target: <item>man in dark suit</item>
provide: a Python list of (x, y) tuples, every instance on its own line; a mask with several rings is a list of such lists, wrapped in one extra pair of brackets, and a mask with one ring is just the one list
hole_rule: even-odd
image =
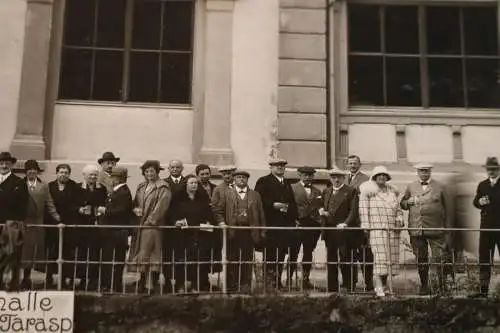
[(8, 152), (0, 152), (0, 224), (6, 224), (1, 228), (0, 235), (0, 290), (4, 289), (3, 280), (3, 276), (7, 267), (11, 267), (12, 277), (8, 290), (15, 291), (19, 290), (19, 283), (22, 255), (22, 249), (24, 229), (24, 222), (27, 216), (29, 200), (29, 194), (26, 182), (12, 173), (12, 167), (18, 160)]
[(308, 166), (304, 166), (297, 169), (300, 177), (300, 181), (292, 185), (292, 188), (297, 206), (298, 214), (297, 227), (317, 227), (317, 230), (298, 230), (294, 239), (295, 243), (291, 248), (288, 280), (290, 284), (297, 267), (297, 259), (301, 246), (303, 247), (302, 268), (302, 283), (303, 289), (310, 289), (313, 287), (309, 280), (310, 272), (312, 265), (312, 256), (317, 244), (321, 232), (319, 228), (320, 227), (319, 210), (322, 206), (322, 202), (321, 191), (312, 184), (316, 170)]
[[(127, 238), (129, 231), (125, 229), (120, 229), (113, 228), (101, 230), (101, 243), (103, 246), (102, 260), (106, 263), (102, 267), (102, 282), (104, 289), (110, 291), (121, 292), (123, 287), (123, 273), (127, 248)], [(108, 225), (130, 225), (134, 207), (131, 193), (127, 184), (128, 170), (122, 167), (113, 167), (110, 175), (113, 187), (111, 192), (108, 197), (103, 215), (98, 224), (105, 226)], [(114, 264), (107, 264), (112, 261)]]
[[(289, 181), (284, 178), (287, 162), (285, 159), (272, 159), (269, 164), (271, 169), (271, 173), (258, 179), (255, 189), (261, 196), (263, 203), (266, 222), (268, 226), (277, 227), (294, 227), (298, 216), (297, 208), (293, 192)], [(282, 287), (281, 280), (281, 275), (283, 268), (283, 262), (293, 243), (293, 232), (289, 230), (268, 230), (266, 236), (264, 256), (266, 261), (265, 278), (272, 287)]]
[(480, 293), (474, 296), (487, 297), (488, 293), (491, 276), (491, 268), (493, 263), (495, 248), (496, 247), (500, 250), (500, 182), (498, 181), (500, 177), (500, 166), (497, 157), (488, 157), (485, 166), (489, 178), (479, 182), (473, 203), (475, 207), (481, 210), (481, 229), (499, 229), (498, 232), (492, 231), (480, 231), (479, 248), (480, 274)]
[[(261, 227), (266, 225), (261, 197), (256, 191), (252, 190), (248, 187), (248, 179), (251, 175), (247, 172), (242, 170), (236, 170), (234, 174), (235, 178), (235, 188), (225, 192), (225, 194), (214, 208), (216, 219), (219, 225), (226, 224), (230, 226), (252, 226)], [(265, 230), (261, 229), (228, 229), (228, 243), (227, 256), (229, 261), (227, 278), (228, 282), (228, 289), (232, 291), (238, 291), (244, 293), (250, 292), (252, 277), (252, 269), (253, 251), (260, 243), (265, 236)]]
[[(173, 258), (174, 251), (184, 251), (185, 245), (180, 243), (180, 239), (181, 231), (176, 229), (164, 229), (163, 236), (163, 255), (162, 262), (163, 260), (162, 270), (165, 280), (166, 292), (174, 292), (176, 288), (171, 287), (171, 281), (174, 277), (172, 276), (173, 268), (171, 263)], [(164, 179), (169, 185), (172, 196), (172, 200), (166, 215), (165, 226), (174, 226), (175, 222), (172, 218), (174, 212), (177, 210), (176, 203), (179, 202), (176, 198), (186, 190), (186, 183), (185, 178), (182, 173), (184, 169), (183, 162), (179, 160), (171, 160), (168, 167), (169, 175), (168, 177)]]
[(326, 189), (323, 195), (323, 206), (320, 210), (320, 215), (323, 216), (323, 222), (325, 227), (332, 227), (337, 229), (325, 230), (323, 236), (327, 250), (327, 260), (328, 292), (339, 292), (338, 276), (339, 260), (344, 268), (342, 271), (342, 278), (344, 285), (348, 290), (352, 290), (352, 280), (351, 276), (352, 266), (352, 258), (351, 251), (344, 251), (347, 244), (347, 239), (344, 228), (355, 226), (358, 207), (358, 195), (355, 189), (344, 184), (346, 173), (338, 168), (334, 168), (329, 171), (332, 186)]
[[(373, 291), (373, 253), (370, 246), (367, 235), (361, 230), (351, 230), (349, 237), (349, 243), (346, 249), (348, 251), (352, 251), (354, 262), (360, 262), (363, 273), (366, 291)], [(347, 159), (347, 164), (348, 172), (345, 178), (345, 184), (356, 189), (359, 196), (359, 187), (365, 182), (369, 180), (369, 176), (360, 171), (361, 165), (360, 157), (356, 155), (350, 155)], [(355, 289), (358, 279), (358, 274), (357, 265), (352, 265), (352, 288)], [(356, 218), (355, 226), (359, 227), (361, 225), (359, 215)]]

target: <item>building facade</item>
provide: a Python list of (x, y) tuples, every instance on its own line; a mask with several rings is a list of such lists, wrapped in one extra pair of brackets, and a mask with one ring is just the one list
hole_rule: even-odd
[(232, 163), (251, 169), (265, 169), (268, 158), (277, 155), (289, 159), (291, 166), (307, 164), (326, 169), (353, 153), (361, 156), (366, 163), (387, 163), (397, 168), (419, 161), (429, 161), (445, 167), (460, 164), (480, 165), (487, 155), (500, 155), (500, 148), (495, 143), (500, 136), (500, 90), (497, 76), (499, 65), (498, 1), (456, 0), (163, 0), (3, 0), (0, 9), (0, 106), (2, 113), (0, 128), (0, 149), (11, 151), (21, 159), (36, 158), (41, 160), (94, 161), (105, 150), (114, 151), (131, 164), (150, 158), (166, 161), (174, 157), (189, 163), (206, 162), (214, 165)]

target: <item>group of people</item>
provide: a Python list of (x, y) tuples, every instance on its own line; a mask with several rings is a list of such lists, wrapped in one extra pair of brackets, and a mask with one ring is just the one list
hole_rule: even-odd
[[(208, 274), (222, 271), (223, 229), (213, 226), (227, 226), (227, 291), (250, 292), (256, 251), (264, 253), (264, 283), (271, 288), (282, 288), (285, 259), (288, 255), (284, 281), (289, 288), (298, 279), (297, 260), (301, 247), (303, 251), (301, 284), (304, 289), (312, 288), (310, 277), (314, 251), (320, 238), (324, 240), (327, 251), (327, 287), (329, 292), (339, 292), (341, 287), (353, 291), (358, 283), (358, 261), (361, 265), (366, 290), (373, 290), (380, 297), (391, 291), (391, 276), (398, 274), (401, 230), (408, 228), (412, 249), (416, 257), (422, 294), (429, 294), (429, 248), (438, 267), (438, 289), (445, 290), (447, 277), (453, 277), (450, 261), (451, 253), (448, 228), (452, 226), (452, 203), (444, 185), (431, 177), (433, 165), (425, 163), (416, 164), (417, 179), (408, 185), (402, 193), (390, 182), (392, 176), (385, 166), (376, 166), (370, 176), (361, 172), (361, 160), (354, 154), (347, 158), (347, 171), (335, 167), (329, 171), (330, 184), (323, 192), (313, 184), (316, 170), (309, 166), (298, 167), (299, 181), (292, 184), (285, 176), (287, 160), (273, 158), (269, 163), (270, 173), (258, 179), (253, 190), (248, 185), (250, 173), (232, 166), (219, 168), (223, 181), (219, 186), (211, 182), (211, 168), (204, 164), (197, 165), (194, 174), (183, 176), (183, 162), (174, 160), (168, 164), (168, 178), (162, 179), (159, 174), (163, 169), (159, 161), (149, 159), (140, 167), (145, 180), (137, 186), (134, 198), (127, 184), (128, 170), (117, 165), (120, 159), (111, 152), (105, 152), (97, 162), (83, 168), (83, 182), (77, 183), (71, 179), (71, 168), (67, 163), (56, 166), (56, 179), (46, 185), (39, 177), (40, 167), (37, 161), (29, 160), (24, 163), (25, 178), (21, 179), (11, 172), (17, 159), (6, 151), (0, 155), (0, 223), (4, 224), (0, 236), (0, 278), (8, 267), (12, 270), (11, 283), (0, 286), (9, 290), (31, 289), (31, 269), (45, 266), (47, 288), (53, 285), (59, 251), (59, 229), (54, 227), (45, 229), (24, 226), (64, 224), (62, 280), (64, 287), (106, 291), (122, 291), (124, 268), (141, 273), (137, 285), (138, 292), (157, 292), (160, 288), (160, 273), (165, 277), (164, 293), (191, 290), (202, 291), (213, 290)], [(490, 177), (479, 185), (473, 204), (481, 210), (482, 228), (499, 228), (500, 203), (499, 164), (497, 158), (488, 158), (485, 167)], [(495, 246), (500, 246), (500, 236), (490, 231), (481, 232), (480, 248), (481, 274), (481, 295), (487, 295), (491, 272), (490, 266)], [(403, 217), (403, 209), (408, 211), (407, 223)], [(127, 240), (130, 235), (132, 240), (129, 248)]]

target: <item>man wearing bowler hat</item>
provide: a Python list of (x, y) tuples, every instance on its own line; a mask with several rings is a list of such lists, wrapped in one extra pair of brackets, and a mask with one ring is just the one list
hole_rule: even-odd
[[(114, 265), (106, 264), (102, 266), (102, 284), (105, 290), (118, 292), (122, 292), (123, 284), (123, 273), (127, 247), (127, 238), (130, 230), (124, 229), (111, 228), (105, 229), (101, 232), (101, 242), (103, 245), (102, 261), (107, 262), (114, 262)], [(126, 168), (114, 166), (110, 173), (110, 177), (113, 187), (109, 195), (106, 203), (104, 215), (98, 223), (102, 225), (121, 225), (126, 226), (131, 224), (134, 206), (131, 192), (127, 184), (128, 172)]]
[(111, 179), (111, 172), (113, 167), (115, 167), (120, 160), (120, 158), (115, 156), (113, 152), (104, 152), (102, 157), (98, 159), (98, 163), (101, 168), (98, 178), (97, 182), (105, 186), (108, 193), (112, 191), (113, 187)]
[(313, 167), (307, 166), (301, 166), (297, 170), (301, 181), (291, 184), (297, 206), (298, 214), (297, 227), (315, 227), (319, 229), (315, 230), (298, 230), (294, 239), (295, 243), (291, 248), (290, 255), (290, 260), (288, 282), (290, 283), (297, 268), (297, 261), (301, 245), (303, 249), (302, 268), (302, 285), (303, 289), (310, 289), (313, 287), (309, 279), (312, 263), (312, 256), (317, 244), (321, 232), (319, 228), (320, 224), (319, 210), (322, 206), (322, 200), (321, 191), (312, 184), (316, 171)]
[[(446, 265), (449, 263), (449, 241), (450, 233), (443, 229), (450, 227), (452, 223), (451, 201), (445, 187), (442, 183), (431, 178), (432, 170), (433, 166), (428, 163), (420, 163), (414, 166), (417, 172), (417, 179), (408, 185), (401, 201), (401, 208), (405, 210), (409, 211), (408, 222), (408, 228), (418, 228), (409, 231), (412, 249), (417, 259), (417, 264), (421, 285), (420, 293), (424, 295), (429, 293), (429, 246), (431, 250), (433, 262), (437, 264), (437, 272), (439, 283), (438, 288), (438, 292), (445, 292), (447, 275), (451, 273), (451, 267)], [(441, 228), (441, 230), (427, 230), (431, 228)]]
[(343, 286), (350, 291), (353, 287), (352, 272), (352, 252), (349, 248), (348, 231), (343, 229), (347, 227), (355, 227), (358, 211), (358, 194), (355, 188), (345, 185), (346, 172), (335, 167), (329, 171), (331, 186), (326, 189), (323, 194), (323, 206), (318, 210), (323, 219), (323, 225), (331, 229), (324, 230), (322, 237), (325, 242), (327, 253), (327, 287), (329, 292), (339, 292), (339, 283), (338, 279), (339, 265), (342, 273)]
[(481, 211), (481, 229), (499, 229), (498, 232), (494, 231), (480, 231), (479, 248), (480, 274), (480, 293), (475, 295), (485, 297), (488, 295), (489, 287), (491, 276), (491, 268), (493, 263), (495, 248), (496, 247), (500, 250), (500, 182), (498, 181), (500, 177), (500, 166), (497, 157), (488, 157), (484, 166), (488, 177), (479, 183), (476, 192), (473, 202), (474, 206)]
[[(266, 222), (268, 226), (277, 227), (295, 227), (298, 216), (297, 208), (292, 188), (288, 180), (284, 178), (287, 162), (285, 159), (275, 158), (269, 162), (271, 173), (258, 179), (256, 184), (255, 189), (260, 195), (262, 199)], [(266, 262), (265, 269), (265, 278), (271, 287), (278, 288), (282, 288), (281, 277), (285, 256), (289, 253), (290, 249), (293, 244), (293, 231), (285, 229), (275, 229), (273, 230), (267, 230), (266, 236), (264, 256)]]
[(0, 152), (0, 224), (4, 224), (0, 232), (0, 290), (4, 289), (3, 278), (6, 268), (9, 267), (12, 271), (12, 278), (8, 289), (14, 291), (19, 289), (19, 283), (22, 255), (22, 247), (24, 239), (24, 224), (27, 217), (29, 198), (28, 188), (26, 182), (12, 173), (12, 169), (17, 160), (8, 152)]

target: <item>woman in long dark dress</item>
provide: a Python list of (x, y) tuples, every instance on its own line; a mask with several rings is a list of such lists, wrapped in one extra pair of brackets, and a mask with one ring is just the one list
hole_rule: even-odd
[[(189, 228), (183, 230), (181, 234), (182, 240), (176, 248), (174, 254), (176, 263), (175, 268), (175, 277), (177, 290), (183, 287), (187, 289), (186, 281), (191, 282), (191, 287), (196, 290), (201, 291), (210, 291), (209, 275), (212, 255), (212, 243), (213, 232)], [(186, 188), (174, 196), (172, 206), (174, 207), (172, 219), (179, 228), (186, 226), (199, 226), (202, 224), (215, 224), (215, 219), (211, 208), (209, 199), (207, 195), (203, 195), (198, 189), (198, 179), (193, 175), (188, 175), (185, 180)], [(192, 264), (185, 264), (185, 262), (195, 262)]]

